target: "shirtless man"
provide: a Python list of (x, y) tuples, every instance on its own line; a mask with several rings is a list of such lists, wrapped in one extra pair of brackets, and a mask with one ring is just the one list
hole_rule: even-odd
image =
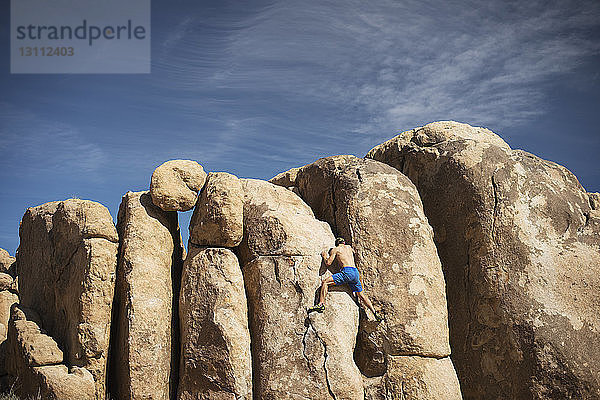
[(378, 322), (382, 319), (379, 317), (367, 295), (363, 293), (363, 289), (360, 280), (359, 272), (355, 265), (354, 258), (355, 250), (350, 246), (345, 244), (344, 238), (337, 238), (335, 242), (336, 247), (330, 250), (329, 255), (325, 250), (321, 254), (326, 265), (330, 266), (336, 258), (341, 269), (340, 272), (336, 273), (322, 281), (322, 287), (321, 285), (319, 304), (308, 309), (309, 312), (316, 311), (323, 312), (325, 308), (325, 301), (328, 291), (329, 285), (337, 285), (348, 284), (354, 295), (372, 311)]

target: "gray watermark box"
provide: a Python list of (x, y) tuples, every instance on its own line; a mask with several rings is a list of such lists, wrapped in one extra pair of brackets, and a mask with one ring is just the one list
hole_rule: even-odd
[(150, 0), (11, 0), (11, 73), (150, 73)]

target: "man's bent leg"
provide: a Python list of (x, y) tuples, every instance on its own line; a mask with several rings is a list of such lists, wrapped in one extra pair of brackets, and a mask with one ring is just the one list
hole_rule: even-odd
[(335, 285), (335, 282), (331, 276), (330, 276), (323, 280), (320, 295), (319, 304), (325, 304), (326, 298), (328, 291), (328, 286), (331, 285)]
[(335, 285), (335, 282), (332, 277), (329, 277), (324, 280), (323, 279), (322, 285), (320, 289), (319, 304), (308, 308), (307, 311), (310, 313), (314, 311), (317, 311), (321, 313), (324, 311), (325, 307), (325, 302), (328, 290), (328, 286), (331, 285)]

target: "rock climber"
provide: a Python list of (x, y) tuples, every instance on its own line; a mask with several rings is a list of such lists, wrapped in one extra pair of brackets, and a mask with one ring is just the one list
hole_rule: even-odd
[(367, 295), (363, 293), (363, 288), (360, 281), (360, 275), (358, 270), (355, 265), (354, 256), (355, 251), (350, 245), (346, 245), (344, 239), (340, 237), (335, 240), (336, 247), (332, 248), (329, 252), (323, 251), (321, 255), (326, 265), (330, 266), (336, 259), (340, 267), (340, 271), (323, 280), (320, 291), (320, 296), (318, 305), (309, 308), (308, 312), (316, 311), (322, 313), (325, 309), (325, 302), (329, 286), (347, 284), (358, 299), (371, 310), (377, 321), (381, 321), (381, 317), (377, 313)]

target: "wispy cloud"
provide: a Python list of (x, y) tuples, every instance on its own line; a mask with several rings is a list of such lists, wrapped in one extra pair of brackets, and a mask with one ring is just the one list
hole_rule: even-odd
[(98, 177), (98, 173), (106, 161), (106, 156), (102, 148), (89, 140), (89, 135), (85, 135), (71, 125), (61, 122), (46, 119), (24, 109), (18, 109), (8, 103), (0, 103), (0, 168), (4, 171), (9, 171), (13, 177), (15, 173), (24, 176), (36, 174), (71, 173), (75, 176), (82, 173), (88, 176)]
[(171, 75), (180, 86), (192, 91), (210, 89), (263, 94), (271, 93), (332, 106), (344, 111), (347, 124), (338, 124), (338, 132), (351, 132), (370, 136), (381, 134), (388, 136), (398, 129), (407, 128), (436, 119), (449, 118), (500, 128), (522, 124), (546, 112), (551, 95), (549, 88), (554, 81), (575, 71), (600, 52), (600, 43), (592, 32), (600, 27), (600, 3), (588, 1), (477, 2), (473, 1), (382, 1), (314, 2), (280, 1), (249, 16), (222, 36), (218, 46), (212, 49), (209, 45), (194, 46), (192, 23), (188, 19), (182, 24), (189, 34), (185, 38), (178, 36), (185, 55), (181, 60), (171, 60)]

